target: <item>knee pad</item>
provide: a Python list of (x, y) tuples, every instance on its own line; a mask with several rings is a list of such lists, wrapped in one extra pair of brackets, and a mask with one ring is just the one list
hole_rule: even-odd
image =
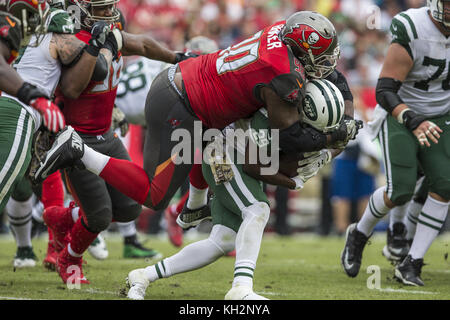
[(109, 226), (112, 220), (112, 213), (111, 209), (107, 207), (104, 207), (92, 213), (85, 213), (84, 221), (86, 222), (89, 231), (93, 233), (99, 233), (107, 229)]
[(136, 220), (137, 218), (140, 214), (142, 210), (142, 206), (136, 203), (135, 205), (127, 206), (128, 207), (118, 208), (113, 210), (113, 217), (115, 221), (120, 222), (128, 222)]
[(266, 202), (257, 202), (243, 209), (242, 210), (242, 215), (243, 219), (249, 218), (249, 217), (253, 216), (257, 218), (257, 220), (265, 225), (268, 221), (270, 214), (270, 208)]
[(231, 229), (223, 225), (215, 224), (212, 229), (209, 236), (209, 240), (213, 242), (216, 246), (222, 250), (225, 254), (234, 250), (235, 248), (235, 244), (236, 232)]

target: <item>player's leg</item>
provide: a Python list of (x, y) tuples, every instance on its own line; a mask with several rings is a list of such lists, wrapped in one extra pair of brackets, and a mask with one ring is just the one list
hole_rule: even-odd
[(413, 194), (417, 178), (417, 155), (418, 145), (414, 136), (408, 131), (392, 117), (388, 116), (384, 122), (378, 137), (380, 141), (384, 161), (386, 170), (386, 177), (387, 185), (379, 188), (372, 194), (362, 217), (359, 222), (351, 225), (347, 228), (345, 245), (341, 255), (341, 263), (348, 276), (352, 277), (356, 277), (360, 269), (363, 250), (377, 223), (396, 205), (403, 205), (411, 199)]
[(37, 258), (33, 250), (31, 240), (31, 233), (32, 223), (31, 219), (32, 203), (32, 191), (31, 184), (27, 177), (24, 176), (15, 186), (14, 190), (7, 204), (6, 209), (11, 230), (15, 238), (17, 246), (17, 251), (13, 261), (13, 265), (18, 268), (27, 267), (34, 267), (36, 264)]
[[(428, 148), (422, 148), (419, 153), (419, 159), (425, 174), (428, 180), (429, 193), (421, 212), (417, 220), (417, 226), (415, 235), (408, 255), (395, 270), (395, 276), (405, 284), (410, 285), (422, 286), (424, 283), (420, 277), (423, 264), (423, 259), (430, 246), (439, 233), (442, 227), (445, 222), (449, 207), (450, 193), (450, 169), (448, 164), (450, 163), (450, 133), (448, 130), (441, 133), (438, 144), (433, 144)], [(450, 121), (449, 115), (432, 119), (438, 126), (445, 127), (445, 121)]]
[[(127, 296), (131, 299), (140, 300), (144, 298), (146, 289), (150, 283), (162, 278), (166, 278), (177, 274), (194, 270), (205, 266), (215, 261), (228, 252), (232, 251), (234, 248), (236, 233), (232, 228), (219, 224), (215, 224), (212, 229), (209, 238), (189, 244), (174, 255), (164, 259), (156, 264), (142, 269), (136, 269), (130, 272), (127, 279), (127, 284), (130, 289)], [(212, 200), (212, 209), (213, 215), (221, 215), (227, 213), (227, 209), (223, 208), (218, 201)], [(236, 216), (236, 220), (240, 219)]]
[(153, 82), (146, 103), (146, 136), (144, 150), (144, 169), (127, 160), (116, 159), (103, 154), (84, 144), (82, 139), (69, 127), (61, 132), (41, 165), (36, 172), (35, 177), (37, 181), (45, 178), (47, 172), (51, 172), (62, 166), (71, 166), (82, 163), (88, 170), (101, 177), (111, 185), (139, 203), (156, 210), (164, 209), (190, 172), (193, 161), (193, 148), (196, 136), (201, 144), (201, 122), (187, 107), (184, 100), (174, 89), (168, 77), (168, 70), (164, 70)]
[[(124, 238), (124, 245), (123, 258), (146, 258), (159, 259), (163, 255), (156, 250), (151, 248), (146, 248), (137, 240), (137, 231), (135, 225), (135, 221), (141, 212), (142, 210), (142, 206), (116, 189), (107, 184), (108, 193), (111, 199), (113, 219), (118, 223), (119, 231)], [(108, 154), (114, 158), (127, 160), (131, 161), (130, 157), (125, 147), (120, 139), (117, 136), (113, 135), (108, 139), (109, 149)]]
[(167, 225), (167, 230), (168, 236), (170, 241), (174, 246), (179, 247), (183, 244), (183, 229), (178, 225), (176, 221), (183, 208), (185, 207), (185, 204), (189, 195), (189, 192), (187, 192), (179, 199), (178, 203), (170, 205), (165, 211), (165, 217)]
[(412, 200), (411, 200), (407, 209), (407, 212), (404, 218), (404, 223), (406, 227), (407, 231), (406, 238), (410, 247), (412, 243), (416, 230), (417, 222), (419, 215), (427, 198), (428, 194), (428, 182), (426, 177), (422, 177), (422, 178), (418, 180), (418, 187)]

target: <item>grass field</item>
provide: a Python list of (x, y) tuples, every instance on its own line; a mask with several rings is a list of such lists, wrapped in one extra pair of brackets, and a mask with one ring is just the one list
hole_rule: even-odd
[[(450, 244), (450, 234), (442, 235), (436, 239), (426, 256), (422, 276), (425, 283), (425, 287), (408, 287), (397, 282), (393, 277), (393, 266), (380, 254), (385, 241), (385, 233), (375, 235), (365, 250), (360, 274), (355, 278), (350, 278), (345, 275), (340, 264), (340, 255), (344, 242), (344, 238), (330, 237), (325, 238), (313, 235), (301, 235), (289, 237), (281, 237), (269, 234), (265, 236), (257, 265), (254, 288), (256, 292), (274, 300), (349, 300), (366, 299), (397, 300), (450, 299), (450, 262), (447, 258)], [(87, 253), (85, 257), (84, 273), (92, 283), (70, 291), (62, 282), (56, 273), (45, 270), (42, 265), (46, 247), (46, 235), (33, 240), (33, 245), (40, 260), (35, 268), (13, 270), (12, 259), (15, 252), (15, 244), (11, 236), (0, 238), (0, 300), (17, 299), (107, 300), (126, 299), (125, 276), (133, 269), (154, 263), (150, 261), (122, 259), (122, 238), (107, 234), (106, 238), (110, 255), (105, 261), (97, 261)], [(222, 300), (231, 286), (233, 271), (234, 258), (225, 257), (202, 269), (156, 281), (148, 287), (146, 299), (163, 300)], [(146, 244), (160, 250), (166, 257), (178, 251), (163, 237), (151, 237)], [(381, 272), (381, 289), (368, 289), (367, 280), (372, 274), (366, 273), (369, 265), (379, 265)]]

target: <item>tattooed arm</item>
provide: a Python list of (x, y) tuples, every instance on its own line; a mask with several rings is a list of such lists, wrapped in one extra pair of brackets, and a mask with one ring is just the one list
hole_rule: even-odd
[(176, 59), (176, 53), (168, 49), (163, 46), (158, 42), (151, 37), (143, 34), (132, 34), (122, 31), (123, 45), (121, 52), (124, 56), (135, 55), (143, 56), (153, 60), (157, 60), (162, 61), (169, 63), (174, 63)]
[(19, 75), (7, 62), (10, 56), (10, 51), (8, 47), (0, 40), (0, 91), (3, 91), (11, 95), (15, 96), (20, 88), (23, 84), (23, 81)]
[(53, 56), (59, 60), (63, 66), (62, 74), (59, 85), (62, 92), (65, 96), (72, 99), (76, 99), (87, 86), (90, 81), (96, 64), (97, 58), (83, 50), (86, 44), (77, 38), (72, 34), (58, 34), (54, 33), (50, 45), (50, 49)]

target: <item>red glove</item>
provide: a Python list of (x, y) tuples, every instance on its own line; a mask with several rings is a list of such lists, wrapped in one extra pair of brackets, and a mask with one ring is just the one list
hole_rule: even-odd
[(63, 115), (57, 105), (47, 99), (43, 97), (39, 97), (30, 101), (29, 105), (31, 106), (39, 112), (43, 118), (44, 122), (44, 126), (48, 128), (52, 132), (57, 132), (65, 127), (65, 120)]

